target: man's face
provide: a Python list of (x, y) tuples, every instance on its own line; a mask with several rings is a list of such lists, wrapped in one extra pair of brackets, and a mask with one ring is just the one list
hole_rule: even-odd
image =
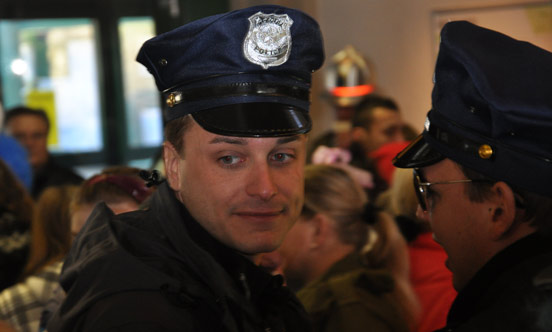
[(394, 142), (404, 141), (404, 136), (402, 132), (402, 120), (399, 112), (394, 111), (383, 107), (377, 107), (372, 112), (372, 120), (370, 128), (365, 128), (366, 135), (363, 140), (363, 145), (366, 151), (367, 152), (371, 152), (376, 150), (384, 144)]
[(48, 159), (47, 140), (48, 130), (47, 125), (43, 119), (37, 116), (31, 115), (20, 115), (10, 119), (10, 121), (6, 124), (7, 132), (22, 144), (26, 149), (28, 151), (30, 164), (34, 168), (38, 168), (45, 164)]
[[(474, 275), (486, 262), (488, 255), (485, 244), (489, 240), (485, 239), (486, 230), (484, 220), (489, 212), (484, 202), (474, 202), (470, 201), (465, 190), (468, 183), (455, 183), (453, 184), (436, 184), (428, 187), (428, 211), (424, 212), (418, 205), (417, 216), (429, 222), (434, 233), (434, 238), (444, 249), (448, 256), (446, 263), (447, 268), (453, 273), (453, 283), (456, 290), (461, 290)], [(421, 169), (420, 171), (423, 177), (422, 182), (440, 182), (467, 179), (458, 165), (448, 158), (438, 163)]]
[(275, 138), (252, 138), (221, 136), (206, 131), (194, 122), (184, 135), (184, 159), (169, 146), (165, 146), (165, 160), (167, 175), (172, 188), (176, 191), (178, 199), (185, 204), (192, 216), (212, 235), (226, 245), (248, 255), (271, 251), (277, 248), (299, 215), (303, 204), (304, 182), (303, 172), (306, 155), (306, 135)]

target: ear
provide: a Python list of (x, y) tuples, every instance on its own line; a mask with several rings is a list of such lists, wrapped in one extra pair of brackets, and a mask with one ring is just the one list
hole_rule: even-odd
[(180, 191), (180, 166), (181, 157), (172, 144), (168, 142), (164, 142), (163, 147), (163, 158), (165, 166), (165, 172), (169, 185), (172, 189), (176, 191)]
[(490, 200), (492, 203), (491, 212), (491, 235), (493, 240), (498, 240), (503, 239), (512, 228), (516, 218), (516, 208), (514, 194), (511, 188), (505, 182), (498, 182), (493, 185), (492, 190), (495, 196)]
[(309, 231), (308, 238), (310, 242), (310, 249), (318, 249), (326, 244), (330, 239), (332, 228), (329, 218), (323, 214), (317, 213), (314, 217), (309, 220)]

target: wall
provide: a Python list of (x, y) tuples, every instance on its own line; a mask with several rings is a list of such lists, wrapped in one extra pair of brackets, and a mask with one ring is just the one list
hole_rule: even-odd
[[(373, 62), (378, 84), (382, 92), (396, 99), (401, 108), (405, 119), (417, 129), (421, 131), (425, 115), (431, 106), (432, 74), (438, 42), (438, 31), (434, 28), (432, 21), (437, 13), (440, 19), (446, 19), (449, 13), (456, 18), (466, 10), (476, 8), (492, 8), (526, 4), (543, 3), (550, 4), (550, 1), (530, 0), (300, 0), (296, 1), (273, 1), (271, 2), (302, 9), (319, 21), (325, 40), (326, 57), (328, 59), (347, 44), (352, 44)], [(323, 98), (323, 69), (315, 75), (312, 111), (314, 121), (313, 136), (331, 127), (333, 119), (332, 107)], [(511, 31), (500, 30), (519, 38), (525, 39), (516, 35), (516, 21), (496, 22), (487, 22), (483, 19), (477, 23), (491, 28), (497, 24)], [(270, 2), (250, 0), (232, 0), (230, 8), (240, 8), (250, 5)], [(552, 46), (552, 35), (549, 29), (545, 36)], [(552, 21), (552, 13), (548, 12), (544, 14)]]

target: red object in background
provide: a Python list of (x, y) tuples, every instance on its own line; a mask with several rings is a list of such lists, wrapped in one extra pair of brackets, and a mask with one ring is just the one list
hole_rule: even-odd
[(395, 167), (392, 163), (393, 158), (407, 146), (408, 146), (409, 142), (394, 142), (385, 144), (378, 149), (370, 153), (369, 157), (374, 161), (378, 174), (390, 185)]
[(410, 278), (415, 291), (419, 298), (422, 309), (422, 314), (417, 332), (427, 332), (434, 331), (446, 325), (446, 318), (451, 305), (457, 294), (452, 285), (452, 273), (446, 268), (445, 263), (447, 256), (444, 250), (433, 239), (431, 231), (419, 235), (417, 239), (409, 243), (410, 269)]
[(367, 95), (371, 93), (376, 89), (373, 85), (358, 85), (356, 86), (342, 86), (336, 87), (332, 90), (332, 94), (336, 97), (358, 97)]

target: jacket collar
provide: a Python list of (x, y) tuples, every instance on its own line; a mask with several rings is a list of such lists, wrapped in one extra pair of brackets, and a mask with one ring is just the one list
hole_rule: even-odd
[(520, 264), (535, 257), (552, 252), (552, 247), (549, 239), (544, 238), (538, 234), (534, 233), (514, 243), (497, 254), (481, 268), (462, 290), (458, 294), (452, 305), (447, 318), (447, 326), (456, 326), (467, 320), (481, 310), (481, 302), (482, 297), (501, 275)]

